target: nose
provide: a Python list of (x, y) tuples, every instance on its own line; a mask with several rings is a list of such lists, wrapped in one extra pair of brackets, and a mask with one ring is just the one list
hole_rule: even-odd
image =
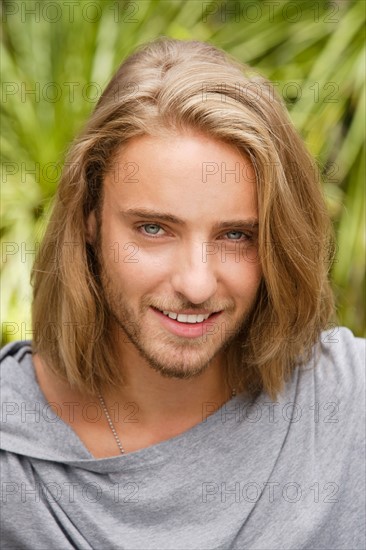
[(208, 258), (203, 256), (203, 245), (199, 242), (189, 244), (176, 258), (171, 281), (174, 291), (184, 296), (187, 301), (196, 304), (200, 304), (210, 299), (216, 293), (217, 287), (217, 275), (215, 269), (215, 260), (212, 255)]

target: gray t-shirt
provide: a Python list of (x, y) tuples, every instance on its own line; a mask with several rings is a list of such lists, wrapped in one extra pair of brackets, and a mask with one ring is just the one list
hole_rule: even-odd
[[(2, 505), (2, 548), (42, 550), (91, 549), (161, 550), (250, 549), (257, 550), (312, 549), (353, 550), (365, 548), (365, 451), (364, 447), (365, 407), (365, 341), (354, 337), (349, 330), (342, 328), (321, 333), (319, 361), (296, 369), (277, 402), (273, 402), (264, 394), (254, 401), (240, 394), (211, 414), (215, 403), (203, 403), (203, 421), (176, 437), (133, 453), (111, 458), (95, 459), (68, 425), (58, 418), (47, 403), (36, 381), (29, 342), (12, 343), (3, 349), (2, 374), (2, 410), (3, 432), (1, 443)], [(91, 421), (99, 416), (94, 404), (84, 412)]]

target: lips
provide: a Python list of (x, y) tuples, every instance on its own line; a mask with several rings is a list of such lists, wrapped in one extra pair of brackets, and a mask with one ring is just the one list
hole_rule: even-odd
[[(165, 328), (178, 336), (189, 338), (197, 338), (213, 332), (210, 328), (213, 322), (216, 323), (216, 321), (223, 311), (208, 313), (191, 314), (193, 313), (179, 314), (175, 312), (170, 312), (166, 310), (162, 311), (151, 306), (151, 309), (158, 317)], [(172, 318), (165, 313), (171, 313), (182, 319), (181, 321)], [(193, 322), (188, 320), (189, 316), (194, 318)], [(201, 321), (199, 319), (202, 317), (207, 317)], [(184, 320), (186, 316), (188, 319)]]

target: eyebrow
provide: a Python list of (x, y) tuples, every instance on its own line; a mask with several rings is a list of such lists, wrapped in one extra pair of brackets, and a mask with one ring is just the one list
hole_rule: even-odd
[[(169, 213), (162, 212), (144, 208), (130, 209), (120, 211), (121, 215), (125, 217), (138, 217), (153, 220), (158, 220), (182, 226), (186, 226), (187, 222)], [(251, 217), (246, 219), (235, 219), (219, 222), (215, 222), (213, 226), (214, 230), (228, 229), (234, 227), (242, 227), (249, 228), (253, 230), (258, 230), (258, 219)]]

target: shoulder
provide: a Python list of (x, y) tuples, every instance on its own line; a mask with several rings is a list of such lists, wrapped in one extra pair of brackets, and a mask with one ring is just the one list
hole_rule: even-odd
[(27, 394), (36, 384), (32, 359), (32, 346), (30, 341), (19, 341), (12, 342), (3, 347), (0, 352), (1, 393), (3, 402), (9, 400), (13, 402)]
[(4, 346), (0, 351), (0, 361), (2, 365), (7, 364), (11, 361), (20, 362), (26, 353), (32, 353), (32, 346), (31, 341), (27, 340), (19, 341), (11, 342)]
[(326, 355), (331, 356), (336, 363), (340, 362), (356, 366), (365, 365), (366, 339), (357, 337), (346, 327), (334, 327), (321, 333), (320, 342), (322, 346), (322, 352)]
[(355, 337), (349, 329), (342, 327), (335, 327), (321, 333), (318, 343), (314, 348), (311, 360), (299, 368), (298, 376), (294, 378), (293, 383), (296, 387), (296, 400), (302, 404), (306, 409), (311, 409), (320, 422), (317, 428), (321, 431), (333, 423), (338, 433), (337, 437), (333, 432), (334, 438), (339, 442), (339, 437), (345, 436), (346, 431), (356, 430), (358, 442), (363, 439), (362, 433), (366, 406), (365, 400), (366, 346), (366, 339)]
[[(302, 412), (306, 411), (311, 412), (325, 425), (333, 423), (339, 429), (341, 425), (347, 430), (352, 423), (361, 432), (366, 409), (365, 396), (366, 364), (366, 339), (355, 337), (349, 329), (342, 327), (334, 327), (321, 333), (317, 342), (313, 348), (310, 360), (296, 369), (281, 396), (283, 403), (294, 402), (300, 407)], [(320, 423), (316, 429), (321, 429)]]
[(315, 377), (318, 383), (325, 382), (328, 386), (333, 385), (338, 388), (342, 388), (346, 392), (351, 392), (356, 391), (358, 394), (361, 386), (365, 384), (366, 346), (366, 339), (355, 337), (351, 331), (344, 327), (334, 327), (332, 329), (322, 332), (314, 355), (316, 367), (315, 372)]
[(71, 461), (78, 458), (89, 459), (90, 455), (69, 425), (65, 424), (52, 407), (56, 403), (48, 403), (38, 383), (34, 367), (31, 342), (27, 341), (10, 343), (1, 350), (1, 397), (0, 422), (2, 433), (0, 447), (6, 454), (2, 456), (4, 470), (16, 472), (18, 468), (23, 468), (24, 461), (36, 459), (59, 462)]

